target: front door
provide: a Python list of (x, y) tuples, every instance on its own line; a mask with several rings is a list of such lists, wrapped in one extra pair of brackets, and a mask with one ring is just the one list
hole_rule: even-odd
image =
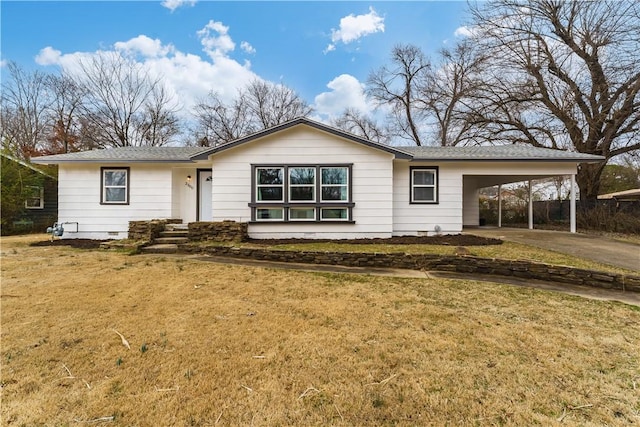
[(197, 221), (212, 221), (212, 172), (210, 169), (206, 170), (198, 170), (198, 214)]

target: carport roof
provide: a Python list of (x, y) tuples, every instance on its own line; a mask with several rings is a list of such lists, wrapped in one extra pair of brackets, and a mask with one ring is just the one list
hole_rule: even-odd
[(535, 161), (584, 162), (599, 162), (604, 160), (603, 156), (593, 155), (562, 150), (557, 150), (546, 148), (535, 147), (528, 145), (501, 145), (499, 146), (457, 146), (453, 147), (409, 146), (397, 147), (405, 151), (411, 153), (413, 157), (412, 161), (524, 161)]

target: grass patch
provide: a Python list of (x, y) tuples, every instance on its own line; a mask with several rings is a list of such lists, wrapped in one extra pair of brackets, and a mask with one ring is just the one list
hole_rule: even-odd
[[(528, 289), (470, 281), (401, 279), (287, 271), (213, 264), (171, 257), (131, 256), (116, 252), (81, 251), (65, 247), (28, 247), (21, 238), (2, 238), (2, 402), (1, 425), (70, 425), (111, 421), (111, 425), (544, 425), (626, 425), (640, 422), (640, 312), (629, 306)], [(126, 339), (129, 349), (114, 329)]]

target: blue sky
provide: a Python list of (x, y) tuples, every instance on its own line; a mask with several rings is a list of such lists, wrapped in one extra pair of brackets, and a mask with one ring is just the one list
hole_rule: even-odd
[(178, 0), (152, 1), (4, 1), (0, 2), (1, 24), (1, 62), (15, 61), (26, 68), (54, 72), (61, 68), (71, 71), (78, 59), (100, 51), (114, 51), (133, 57), (151, 72), (161, 75), (186, 108), (211, 89), (230, 98), (239, 87), (254, 78), (283, 83), (297, 91), (304, 99), (315, 107), (319, 116), (326, 118), (348, 106), (366, 110), (370, 104), (362, 93), (368, 74), (388, 62), (390, 50), (397, 43), (413, 43), (430, 53), (454, 42), (466, 20), (466, 1), (356, 2), (345, 1), (303, 2), (239, 1), (235, 2)]

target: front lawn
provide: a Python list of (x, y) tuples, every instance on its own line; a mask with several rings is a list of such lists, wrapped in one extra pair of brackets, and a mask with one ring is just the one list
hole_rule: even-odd
[(237, 425), (628, 425), (640, 423), (640, 311), (637, 307), (503, 285), (438, 279), (409, 279), (288, 271), (214, 264), (181, 257), (131, 256), (117, 252), (56, 247), (31, 247), (26, 244), (37, 237), (2, 238), (1, 338), (2, 398), (0, 425), (190, 425), (194, 426)]

